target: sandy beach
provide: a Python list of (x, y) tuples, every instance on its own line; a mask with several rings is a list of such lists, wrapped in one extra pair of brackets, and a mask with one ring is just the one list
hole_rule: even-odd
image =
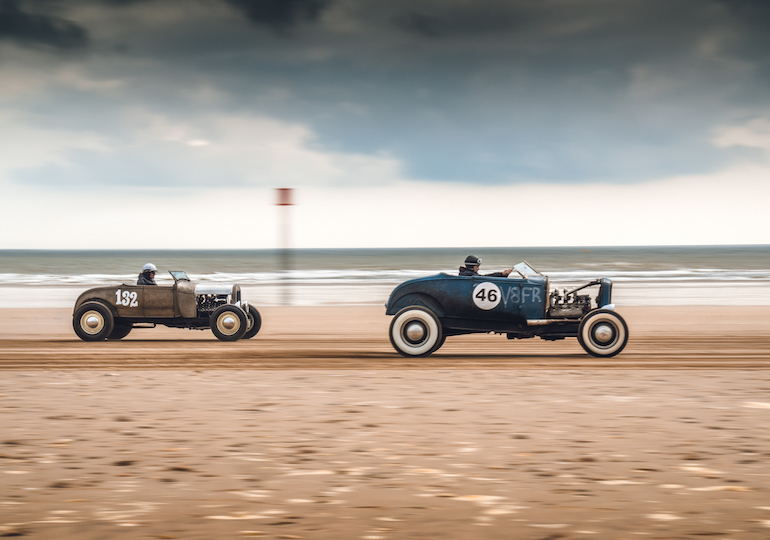
[(0, 309), (0, 536), (77, 539), (126, 538), (314, 538), (343, 539), (470, 538), (563, 539), (700, 538), (767, 539), (770, 533), (770, 307), (640, 307), (621, 309), (632, 334), (625, 352), (610, 360), (587, 356), (575, 341), (507, 340), (502, 336), (481, 335), (452, 338), (430, 359), (404, 359), (393, 351), (386, 336), (389, 320), (381, 306), (265, 307), (263, 332), (250, 341), (218, 343), (209, 332), (159, 328), (133, 331), (123, 342), (83, 343), (72, 333), (69, 309)]

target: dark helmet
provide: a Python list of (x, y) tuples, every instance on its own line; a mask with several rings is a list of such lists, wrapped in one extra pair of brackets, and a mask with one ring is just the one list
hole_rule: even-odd
[(473, 268), (474, 266), (481, 265), (482, 259), (478, 257), (471, 255), (469, 255), (465, 260), (465, 264), (466, 268)]

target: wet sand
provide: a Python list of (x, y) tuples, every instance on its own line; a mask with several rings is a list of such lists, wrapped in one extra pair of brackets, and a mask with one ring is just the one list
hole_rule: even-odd
[(208, 332), (156, 328), (134, 332), (123, 342), (81, 343), (71, 331), (69, 310), (0, 310), (0, 535), (50, 539), (151, 538), (209, 539), (250, 537), (348, 539), (467, 538), (564, 539), (698, 538), (767, 539), (770, 534), (770, 308), (758, 307), (621, 308), (632, 334), (627, 349), (615, 359), (595, 359), (583, 353), (576, 341), (509, 340), (492, 334), (452, 338), (429, 359), (403, 359), (392, 350), (386, 335), (389, 319), (381, 306), (320, 308), (264, 308), (264, 330), (253, 340), (221, 344)]
[(0, 309), (0, 369), (50, 368), (95, 369), (246, 369), (312, 369), (497, 368), (537, 368), (558, 369), (581, 368), (704, 368), (725, 369), (770, 367), (770, 306), (733, 306), (631, 307), (619, 310), (629, 324), (630, 338), (626, 348), (619, 356), (608, 359), (594, 358), (584, 352), (575, 339), (549, 342), (540, 339), (508, 340), (504, 336), (487, 334), (450, 337), (437, 353), (428, 358), (404, 358), (395, 353), (387, 337), (390, 320), (381, 306), (340, 306), (336, 307), (262, 307), (263, 328), (254, 339), (228, 343), (218, 342), (209, 331), (164, 328), (136, 329), (123, 341), (91, 343), (81, 342), (72, 331), (70, 310)]

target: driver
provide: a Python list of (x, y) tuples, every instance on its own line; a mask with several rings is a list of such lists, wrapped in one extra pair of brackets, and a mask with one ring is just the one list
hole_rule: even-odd
[(157, 272), (157, 268), (153, 263), (148, 263), (143, 266), (142, 271), (138, 276), (137, 285), (157, 285), (154, 279)]
[[(465, 260), (465, 266), (459, 268), (459, 276), (479, 276), (478, 271), (482, 261), (482, 259), (473, 255), (469, 255)], [(507, 277), (512, 271), (511, 267), (500, 272), (485, 274), (486, 277)]]

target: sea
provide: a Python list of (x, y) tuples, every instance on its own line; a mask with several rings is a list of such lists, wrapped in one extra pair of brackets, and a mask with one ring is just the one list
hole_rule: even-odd
[(550, 278), (551, 288), (570, 288), (603, 276), (613, 280), (613, 301), (617, 307), (647, 305), (770, 305), (770, 245), (724, 246), (481, 248), (477, 247), (385, 249), (206, 250), (0, 250), (0, 308), (49, 307), (71, 307), (79, 294), (88, 288), (111, 284), (134, 283), (142, 266), (149, 261), (159, 267), (158, 284), (173, 284), (169, 270), (183, 270), (195, 282), (240, 284), (246, 299), (255, 305), (291, 305), (304, 306), (361, 304), (384, 305), (393, 287), (406, 280), (441, 273), (456, 274), (468, 254), (483, 258), (481, 273), (498, 271), (523, 261)]

